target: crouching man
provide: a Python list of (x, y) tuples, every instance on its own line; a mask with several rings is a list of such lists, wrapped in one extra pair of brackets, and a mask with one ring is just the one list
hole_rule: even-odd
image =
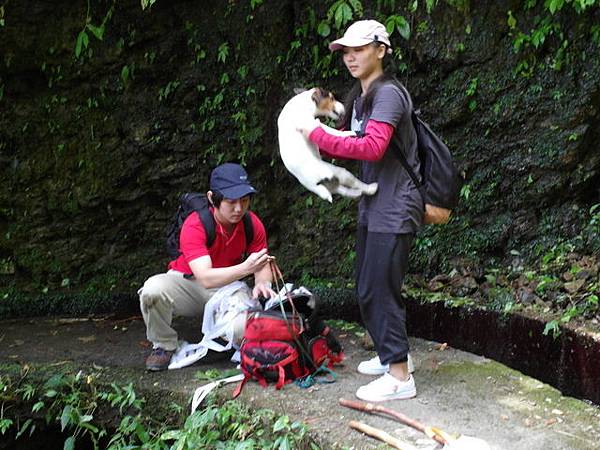
[[(251, 198), (257, 191), (250, 183), (246, 172), (239, 164), (227, 163), (215, 168), (211, 173), (210, 186), (207, 196), (210, 205), (209, 210), (214, 218), (215, 226), (214, 242), (207, 246), (207, 232), (197, 213), (191, 213), (182, 224), (179, 240), (180, 255), (169, 263), (167, 272), (150, 277), (139, 291), (141, 311), (146, 325), (147, 339), (153, 343), (153, 349), (146, 361), (146, 368), (152, 372), (167, 369), (178, 344), (178, 336), (171, 324), (174, 316), (202, 316), (206, 304), (219, 288), (252, 274), (254, 278), (253, 298), (262, 297), (268, 298), (275, 294), (271, 289), (272, 276), (270, 268), (265, 227), (259, 218), (249, 210)], [(253, 233), (252, 241), (247, 243), (245, 225), (243, 219), (246, 213), (250, 216)], [(248, 296), (248, 290), (242, 289), (231, 294), (235, 296)], [(237, 334), (241, 336), (245, 324), (243, 319), (237, 326)], [(245, 260), (243, 255), (249, 255)]]

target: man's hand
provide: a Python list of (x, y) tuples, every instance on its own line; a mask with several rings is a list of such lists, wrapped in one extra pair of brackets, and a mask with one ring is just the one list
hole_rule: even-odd
[(258, 252), (251, 253), (248, 257), (244, 262), (245, 268), (249, 274), (253, 274), (259, 271), (265, 267), (269, 262), (271, 257), (267, 253), (267, 249), (263, 249)]
[(257, 283), (254, 287), (252, 293), (252, 298), (256, 299), (257, 297), (270, 298), (276, 296), (276, 294), (272, 289), (270, 285), (270, 283), (266, 282), (264, 283)]

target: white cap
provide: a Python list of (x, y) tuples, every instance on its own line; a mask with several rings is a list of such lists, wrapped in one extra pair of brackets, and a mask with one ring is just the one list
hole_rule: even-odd
[(391, 53), (391, 44), (389, 38), (389, 34), (384, 25), (377, 21), (373, 20), (362, 20), (356, 22), (349, 26), (342, 38), (336, 40), (329, 44), (329, 49), (333, 51), (342, 49), (344, 47), (358, 47), (369, 44), (374, 42), (378, 42), (387, 45), (387, 53)]

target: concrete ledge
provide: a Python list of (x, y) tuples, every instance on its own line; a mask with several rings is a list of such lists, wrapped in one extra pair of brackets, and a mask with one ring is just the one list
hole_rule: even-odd
[[(407, 328), (410, 336), (446, 343), (453, 347), (492, 359), (551, 385), (567, 395), (589, 400), (600, 406), (600, 332), (594, 335), (564, 326), (560, 327), (561, 333), (557, 338), (543, 334), (546, 322), (517, 313), (504, 313), (471, 306), (448, 306), (444, 301), (430, 302), (407, 298)], [(360, 322), (360, 313), (352, 290), (348, 289), (316, 290), (321, 300), (321, 312), (328, 317)]]
[(565, 394), (600, 404), (600, 335), (594, 335), (562, 326), (560, 335), (556, 338), (543, 334), (545, 322), (515, 313), (509, 314), (469, 307), (447, 307), (442, 302), (430, 303), (413, 301), (407, 304), (410, 335), (423, 338), (447, 343), (456, 348), (484, 356), (495, 360), (555, 387)]

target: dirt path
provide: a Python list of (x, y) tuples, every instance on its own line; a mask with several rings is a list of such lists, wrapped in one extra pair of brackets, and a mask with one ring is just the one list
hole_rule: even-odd
[[(598, 448), (600, 437), (600, 408), (585, 402), (562, 396), (557, 390), (495, 362), (430, 341), (411, 339), (411, 353), (415, 363), (418, 395), (415, 399), (389, 402), (385, 405), (423, 422), (443, 429), (485, 439), (494, 450), (590, 450)], [(150, 389), (174, 391), (190, 397), (200, 384), (193, 376), (200, 370), (233, 368), (227, 355), (209, 354), (206, 359), (188, 368), (160, 373), (149, 373), (144, 370), (143, 362), (149, 348), (141, 318), (134, 316), (128, 319), (95, 318), (91, 319), (33, 319), (0, 321), (0, 362), (50, 364), (73, 363), (87, 369), (120, 371), (136, 383)], [(376, 448), (381, 443), (348, 428), (349, 419), (359, 420), (406, 440), (421, 449), (437, 448), (419, 433), (389, 419), (349, 410), (338, 405), (339, 397), (353, 399), (356, 388), (372, 379), (354, 371), (358, 362), (374, 354), (361, 348), (360, 340), (354, 333), (339, 331), (347, 356), (344, 366), (337, 368), (338, 382), (314, 386), (306, 390), (290, 384), (279, 392), (272, 387), (263, 390), (255, 383), (248, 383), (239, 399), (256, 407), (266, 407), (306, 422), (325, 447), (363, 449)], [(182, 337), (192, 342), (200, 340), (199, 330), (189, 322), (179, 322)], [(222, 395), (229, 395), (233, 386), (221, 387)]]

